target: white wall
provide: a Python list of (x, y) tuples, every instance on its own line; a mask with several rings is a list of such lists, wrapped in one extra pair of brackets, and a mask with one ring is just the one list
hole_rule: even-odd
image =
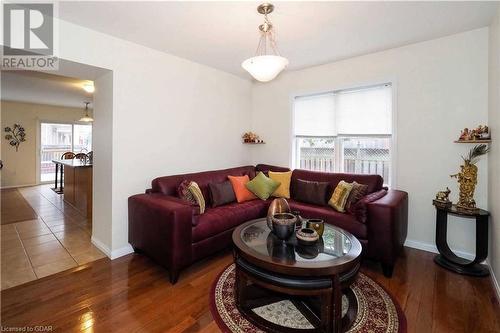
[[(435, 236), (435, 211), (431, 201), (437, 191), (449, 185), (454, 201), (458, 196), (458, 187), (449, 175), (458, 171), (462, 155), (472, 146), (453, 143), (462, 128), (488, 123), (488, 29), (484, 28), (455, 35), (297, 71), (286, 72), (277, 79), (267, 84), (256, 84), (253, 89), (252, 129), (268, 143), (255, 147), (252, 157), (254, 162), (288, 165), (291, 159), (291, 97), (298, 95), (390, 81), (394, 83), (396, 94), (396, 120), (397, 142), (395, 183), (397, 188), (410, 192), (408, 240), (433, 245)], [(453, 220), (449, 227), (449, 242), (452, 247), (467, 252), (474, 252), (474, 225), (468, 220)], [(480, 207), (487, 207), (487, 157), (479, 161), (479, 183), (476, 190), (476, 201)]]
[[(94, 108), (99, 111), (94, 113), (93, 135), (94, 151), (93, 182), (94, 190), (93, 192), (92, 241), (111, 256), (112, 235), (113, 227), (110, 223), (112, 222), (116, 223), (118, 229), (123, 227), (118, 220), (113, 220), (112, 212), (113, 202), (113, 191), (104, 189), (113, 189), (112, 171), (113, 167), (113, 143), (114, 133), (112, 125), (113, 121), (113, 113), (104, 110), (113, 110), (113, 72), (109, 71), (99, 76), (94, 82), (96, 89), (94, 95)], [(127, 245), (121, 247), (127, 249)]]
[[(75, 108), (42, 104), (26, 103), (7, 101), (1, 100), (1, 127), (2, 132), (1, 141), (1, 156), (4, 166), (1, 173), (1, 187), (7, 187), (33, 185), (40, 182), (37, 176), (39, 167), (37, 156), (37, 152), (40, 142), (39, 126), (41, 121), (76, 123), (83, 115), (83, 108)], [(9, 141), (4, 139), (5, 133), (3, 129), (7, 126), (12, 127), (14, 123), (20, 123), (25, 129), (26, 137), (26, 141), (20, 144), (18, 151), (13, 147), (9, 145)]]
[[(492, 141), (488, 162), (489, 175), (488, 198), (491, 215), (491, 244), (490, 257), (489, 261), (497, 281), (500, 279), (500, 186), (500, 146), (498, 133), (500, 133), (500, 7), (493, 23), (490, 27), (489, 43), (489, 124), (492, 131), (493, 143)], [(497, 283), (497, 292), (500, 292), (500, 290)]]
[[(106, 163), (105, 171), (94, 179), (95, 193), (107, 192), (111, 194), (104, 199), (112, 201), (111, 221), (104, 221), (112, 232), (111, 240), (103, 230), (94, 230), (94, 240), (116, 254), (123, 254), (128, 245), (127, 199), (130, 195), (142, 192), (149, 187), (152, 179), (158, 176), (243, 165), (250, 162), (246, 148), (241, 143), (240, 135), (250, 128), (251, 83), (233, 75), (72, 24), (60, 20), (59, 58), (112, 70), (112, 101), (99, 102), (99, 79), (96, 80), (95, 108), (96, 126), (100, 116), (98, 112), (112, 112), (112, 116), (101, 117), (104, 128), (111, 122), (112, 135), (112, 162)], [(96, 206), (94, 216), (107, 216), (106, 209), (110, 209), (109, 205)], [(98, 182), (107, 177), (112, 181)], [(99, 157), (96, 151), (96, 170)]]

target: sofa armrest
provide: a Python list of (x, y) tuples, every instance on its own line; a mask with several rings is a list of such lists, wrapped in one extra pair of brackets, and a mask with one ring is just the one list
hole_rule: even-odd
[(155, 260), (167, 268), (177, 270), (190, 264), (191, 260), (192, 227), (193, 211), (192, 206), (184, 203), (177, 198), (157, 193), (151, 193), (149, 194), (140, 194), (129, 197), (128, 201), (129, 219), (129, 241), (135, 250), (146, 253)]
[(368, 220), (367, 218), (368, 232), (368, 249), (370, 256), (380, 260), (383, 263), (387, 265), (393, 265), (401, 250), (406, 239), (407, 234), (408, 214), (408, 193), (403, 191), (395, 190), (389, 190), (386, 195), (377, 200), (367, 204)]

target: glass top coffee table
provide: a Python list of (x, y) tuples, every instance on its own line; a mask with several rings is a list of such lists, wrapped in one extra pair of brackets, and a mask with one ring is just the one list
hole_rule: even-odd
[[(271, 231), (264, 218), (245, 223), (235, 229), (232, 236), (234, 245), (234, 256), (236, 267), (236, 282), (235, 287), (236, 303), (241, 312), (258, 327), (266, 331), (277, 332), (291, 332), (289, 327), (282, 327), (262, 319), (252, 309), (284, 299), (290, 300), (315, 328), (310, 332), (340, 332), (348, 328), (356, 314), (357, 303), (349, 287), (356, 277), (360, 264), (361, 244), (353, 235), (342, 229), (326, 224), (323, 235), (316, 244), (307, 246), (299, 245), (294, 235), (286, 241), (279, 240)], [(342, 319), (342, 297), (344, 293), (350, 304), (346, 314)]]

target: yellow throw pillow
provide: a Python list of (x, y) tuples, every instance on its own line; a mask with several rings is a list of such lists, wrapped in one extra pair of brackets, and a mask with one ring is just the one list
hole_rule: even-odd
[(346, 181), (340, 181), (334, 191), (328, 203), (331, 207), (340, 212), (345, 212), (345, 206), (350, 193), (353, 187), (353, 184), (345, 182)]
[(279, 197), (283, 198), (290, 199), (290, 185), (291, 181), (292, 171), (284, 172), (275, 172), (269, 171), (269, 178), (276, 181), (280, 183), (279, 187), (272, 193), (273, 198), (274, 197)]

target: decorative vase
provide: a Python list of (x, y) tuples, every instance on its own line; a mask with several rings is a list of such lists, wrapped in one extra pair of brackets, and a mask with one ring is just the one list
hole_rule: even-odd
[(302, 228), (304, 220), (301, 216), (299, 211), (292, 211), (291, 213), (296, 216), (297, 220), (296, 225), (296, 230), (300, 230)]
[(317, 232), (313, 229), (309, 228), (303, 228), (296, 232), (296, 237), (299, 244), (306, 246), (312, 245), (316, 243), (319, 238), (319, 236)]
[(271, 219), (272, 219), (272, 231), (278, 239), (285, 240), (291, 237), (295, 231), (296, 218), (293, 214), (287, 213), (279, 213), (273, 215)]
[(272, 225), (272, 217), (274, 214), (283, 213), (288, 213), (290, 212), (290, 208), (288, 203), (286, 199), (282, 198), (277, 198), (272, 201), (272, 202), (268, 210), (267, 219), (267, 224), (270, 229), (273, 230)]
[(319, 236), (320, 237), (322, 237), (324, 230), (324, 221), (321, 219), (309, 219), (306, 224), (307, 228), (309, 228), (315, 230)]

